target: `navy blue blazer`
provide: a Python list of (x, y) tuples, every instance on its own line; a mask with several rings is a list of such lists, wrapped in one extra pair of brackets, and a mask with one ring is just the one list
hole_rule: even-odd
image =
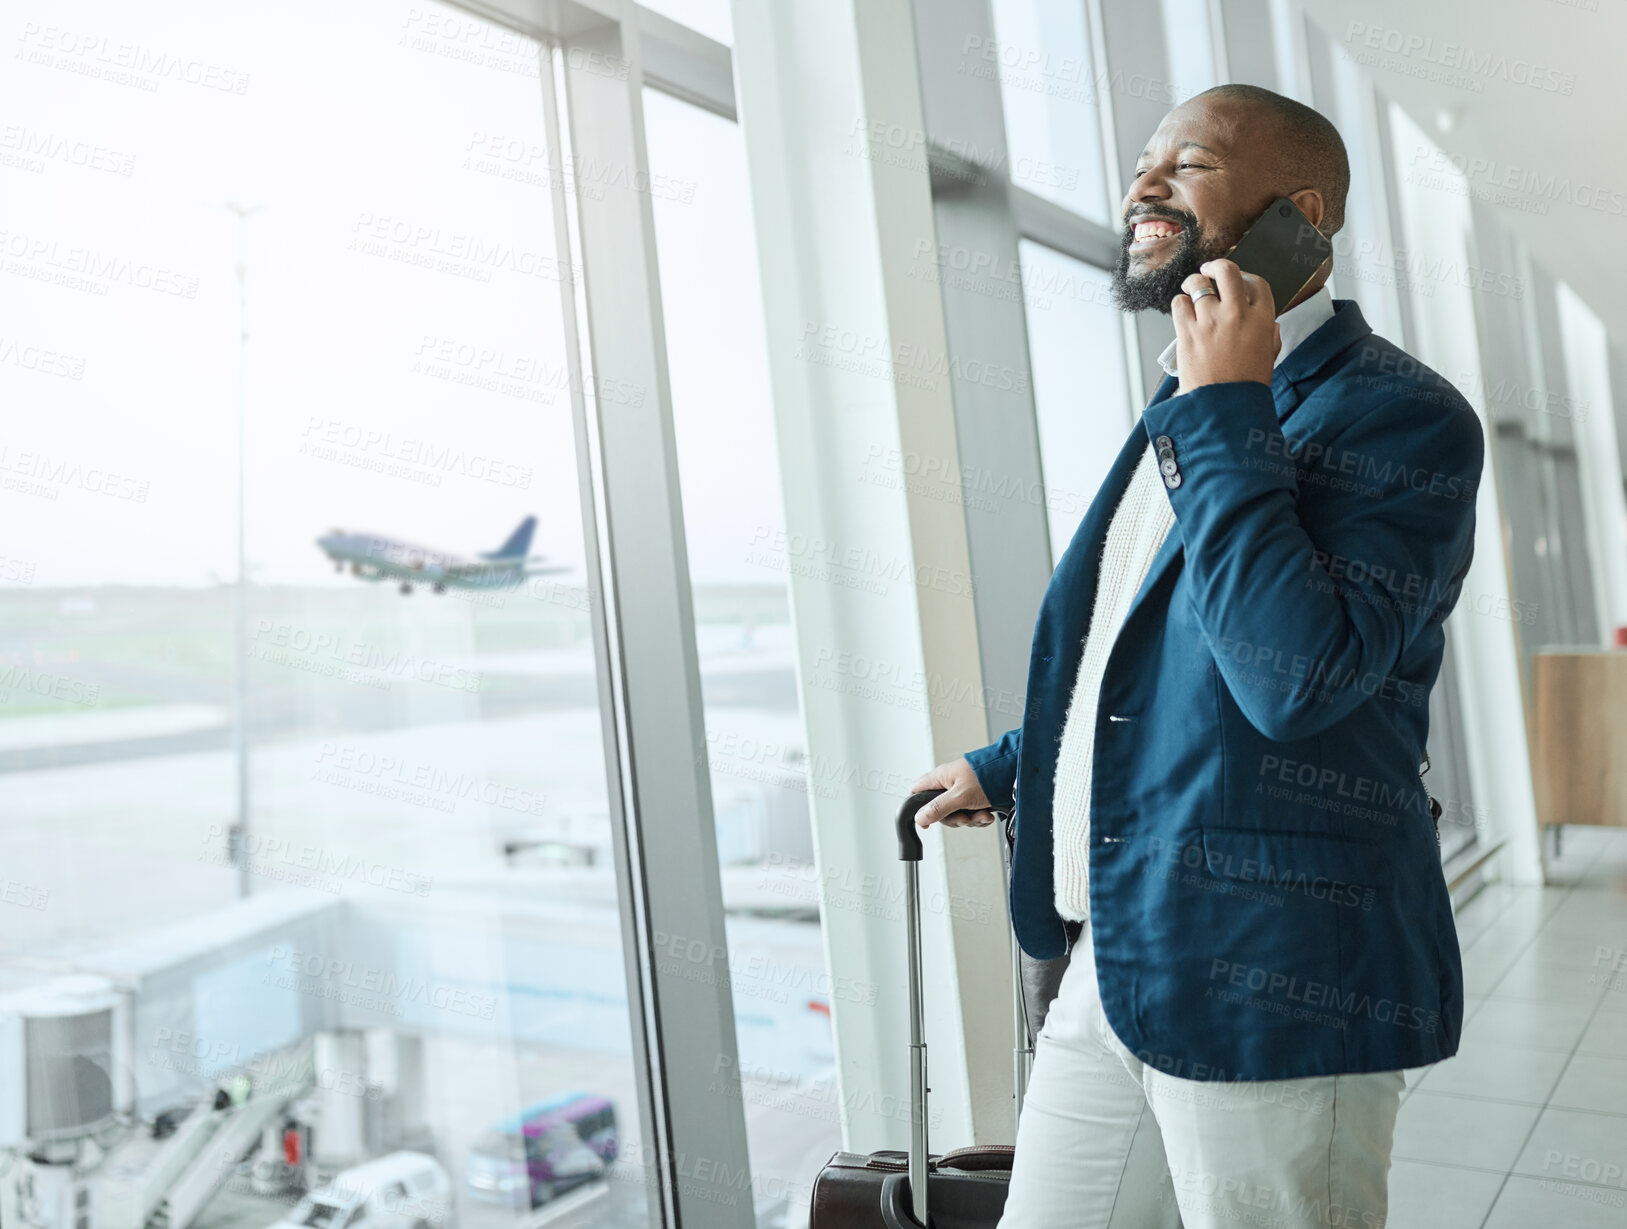
[(1177, 519), (1132, 605), (1107, 662), (1096, 717), (1089, 846), (1091, 932), (1105, 1017), (1124, 1044), (1157, 1070), (1196, 1080), (1292, 1078), (1423, 1066), (1456, 1053), (1463, 1015), (1462, 970), (1453, 917), (1420, 768), (1428, 734), (1428, 696), (1443, 661), (1443, 626), (1470, 563), (1484, 440), (1476, 413), (1449, 383), (1370, 329), (1354, 301), (1336, 300), (1334, 315), (1277, 366), (1271, 385), (1235, 381), (1178, 395), (1167, 377), (1131, 434), (1055, 571), (1036, 618), (1023, 726), (966, 756), (993, 805), (1017, 811), (1011, 914), (1020, 945), (1037, 959), (1064, 955), (1070, 933), (1053, 906), (1052, 795), (1060, 737), (1080, 663), (1108, 522), (1149, 440), (1163, 445), (1167, 492)]

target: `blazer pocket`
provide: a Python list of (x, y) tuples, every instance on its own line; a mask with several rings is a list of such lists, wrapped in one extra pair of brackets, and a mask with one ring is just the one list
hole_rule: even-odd
[(1202, 838), (1207, 872), (1215, 878), (1254, 885), (1264, 892), (1369, 909), (1375, 897), (1392, 882), (1393, 870), (1381, 847), (1375, 842), (1337, 835), (1288, 830), (1204, 828)]

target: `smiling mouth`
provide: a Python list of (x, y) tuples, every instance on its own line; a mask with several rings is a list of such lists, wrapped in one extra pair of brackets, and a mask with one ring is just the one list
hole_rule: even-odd
[(1133, 253), (1142, 253), (1151, 251), (1161, 245), (1179, 238), (1184, 228), (1180, 222), (1162, 218), (1153, 218), (1134, 222), (1132, 230), (1132, 241), (1128, 250)]

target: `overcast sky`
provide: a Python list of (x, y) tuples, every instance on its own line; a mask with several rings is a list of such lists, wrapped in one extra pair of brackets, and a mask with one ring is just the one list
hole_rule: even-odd
[[(541, 518), (533, 550), (579, 565), (582, 545), (564, 354), (543, 119), (533, 46), (424, 0), (299, 0), (250, 8), (200, 0), (0, 2), (7, 69), (0, 78), (0, 486), (5, 558), (32, 568), (32, 584), (205, 583), (234, 575), (238, 342), (235, 201), (263, 207), (248, 223), (248, 556), (256, 580), (324, 584), (333, 573), (311, 540), (329, 528), (372, 530), (460, 553), (495, 549), (526, 514)], [(761, 351), (742, 367), (737, 325), (717, 314), (757, 314), (749, 209), (735, 128), (661, 98), (651, 108), (652, 167), (686, 185), (657, 204), (662, 241), (668, 303), (698, 313), (672, 327), (673, 373), (687, 467), (706, 465), (705, 437), (736, 441), (719, 465), (772, 455)], [(727, 514), (778, 522), (778, 486), (772, 479), (726, 487), (696, 478), (686, 492), (696, 579), (773, 579), (747, 565), (736, 540), (719, 540)], [(17, 570), (0, 559), (0, 584), (15, 583)]]

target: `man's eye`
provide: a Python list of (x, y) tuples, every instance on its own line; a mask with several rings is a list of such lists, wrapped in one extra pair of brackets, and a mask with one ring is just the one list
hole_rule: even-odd
[(1183, 162), (1178, 165), (1178, 169), (1211, 169), (1207, 165), (1188, 162)]

